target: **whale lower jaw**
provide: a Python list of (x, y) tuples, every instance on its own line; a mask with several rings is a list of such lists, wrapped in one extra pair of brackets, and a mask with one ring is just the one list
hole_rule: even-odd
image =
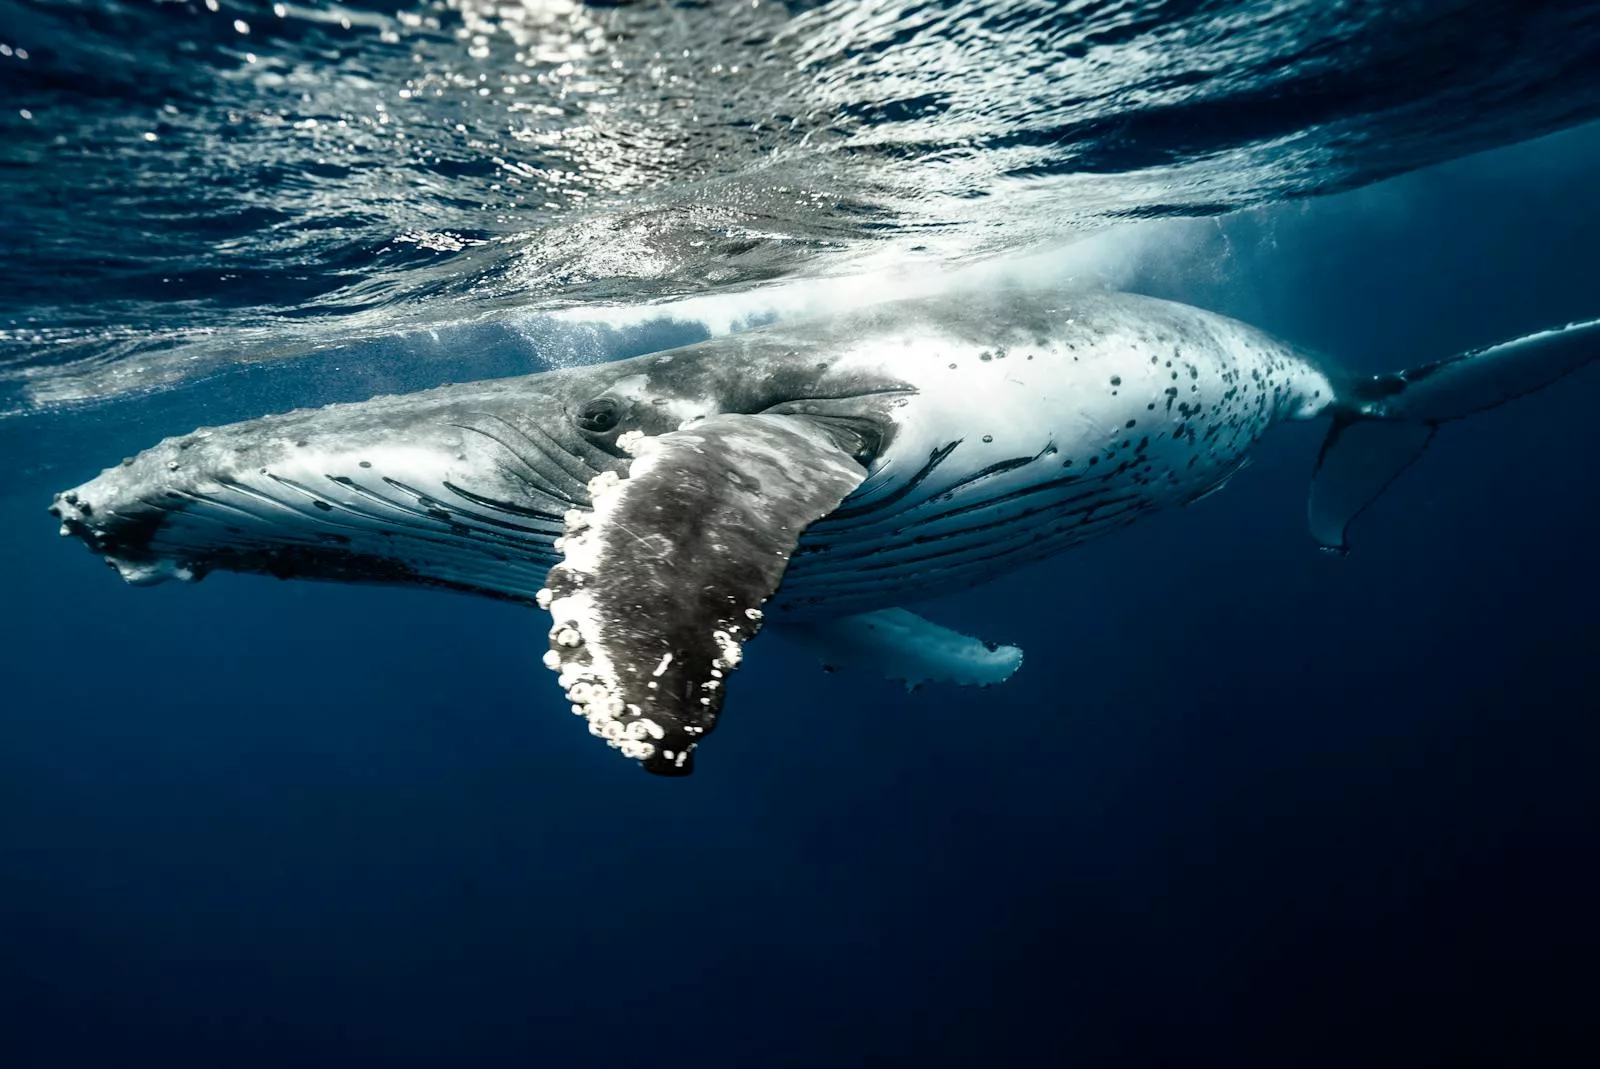
[(553, 548), (567, 510), (583, 502), (581, 477), (588, 474), (576, 460), (516, 439), (503, 420), (482, 434), (459, 412), (445, 422), (434, 414), (397, 432), (364, 433), (329, 419), (275, 417), (167, 440), (55, 499), (50, 509), (61, 521), (61, 534), (79, 538), (132, 584), (147, 585), (168, 580), (195, 581), (218, 569), (294, 578), (430, 586), (531, 603), (558, 555)]
[(62, 518), (61, 534), (79, 537), (132, 585), (149, 585), (169, 580), (196, 581), (215, 569), (297, 578), (441, 587), (531, 604), (556, 556), (551, 547), (557, 524), (472, 503), (440, 501), (408, 481), (403, 489), (377, 480), (359, 481), (350, 475), (326, 480), (321, 488), (259, 476), (245, 481), (216, 481), (202, 489), (164, 490), (159, 496), (96, 506), (95, 501), (118, 500), (99, 479), (60, 497), (53, 507)]
[[(77, 537), (131, 584), (143, 586), (169, 581), (193, 582), (218, 569), (288, 578), (420, 586), (464, 592), (531, 605), (560, 557), (554, 542), (563, 532), (559, 501), (544, 502), (542, 509), (466, 490), (447, 474), (429, 470), (427, 459), (390, 455), (381, 467), (350, 466), (354, 474), (290, 468), (282, 462), (268, 469), (151, 481), (145, 457), (56, 497), (52, 510), (61, 520), (61, 534)], [(1085, 517), (1068, 502), (1058, 509), (1039, 507), (1041, 495), (962, 515), (960, 524), (934, 528), (923, 545), (898, 529), (840, 533), (826, 520), (806, 536), (770, 607), (778, 620), (811, 621), (885, 608), (913, 597), (938, 595), (976, 585), (1020, 564), (1049, 555), (1105, 526), (1126, 524), (1149, 509), (1122, 504)]]

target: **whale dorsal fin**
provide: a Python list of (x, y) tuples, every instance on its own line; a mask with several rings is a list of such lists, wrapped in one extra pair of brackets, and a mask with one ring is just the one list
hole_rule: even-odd
[(635, 456), (625, 477), (603, 474), (591, 483), (594, 511), (569, 515), (569, 533), (559, 545), (566, 558), (552, 569), (540, 601), (555, 618), (545, 664), (558, 671), (576, 713), (588, 717), (591, 731), (658, 774), (683, 775), (692, 770), (693, 749), (716, 723), (728, 678), (741, 662), (741, 648), (762, 626), (762, 605), (776, 589), (805, 527), (833, 510), (866, 477), (850, 433), (801, 416), (723, 414), (657, 437), (618, 441)]

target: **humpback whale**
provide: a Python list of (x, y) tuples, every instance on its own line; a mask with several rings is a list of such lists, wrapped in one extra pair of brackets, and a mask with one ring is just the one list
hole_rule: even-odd
[(1020, 665), (1020, 650), (982, 642), (915, 616), (901, 604), (965, 587), (1220, 490), (1276, 423), (1325, 417), (1330, 426), (1311, 479), (1308, 525), (1320, 546), (1343, 554), (1351, 522), (1418, 458), (1441, 426), (1544, 386), (1600, 355), (1600, 319), (1571, 325), (1389, 374), (1360, 376), (1240, 322), (1186, 305), (1129, 294), (1010, 292), (885, 303), (840, 316), (776, 325), (626, 360), (290, 412), (170, 438), (55, 499), (51, 513), (128, 581), (195, 580), (216, 569), (343, 581), (420, 584), (535, 604), (551, 617), (544, 660), (593, 734), (655, 774), (687, 775), (750, 642), (765, 626), (786, 629), (836, 663), (877, 663), (906, 682), (1001, 683)]

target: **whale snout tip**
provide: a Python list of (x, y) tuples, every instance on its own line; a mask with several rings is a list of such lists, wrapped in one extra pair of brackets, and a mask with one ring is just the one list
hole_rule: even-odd
[(155, 557), (147, 552), (143, 535), (148, 533), (147, 526), (107, 505), (96, 506), (91, 499), (94, 482), (55, 494), (47, 512), (59, 520), (59, 535), (79, 540), (130, 584), (143, 586), (171, 580), (194, 581), (202, 576), (199, 570), (183, 562)]
[(48, 510), (49, 514), (60, 521), (59, 534), (64, 537), (78, 537), (93, 549), (102, 536), (93, 521), (95, 513), (94, 506), (75, 489), (55, 494)]
[(55, 493), (48, 511), (52, 516), (62, 521), (62, 535), (76, 532), (68, 529), (80, 526), (95, 512), (92, 503), (81, 497), (78, 489)]

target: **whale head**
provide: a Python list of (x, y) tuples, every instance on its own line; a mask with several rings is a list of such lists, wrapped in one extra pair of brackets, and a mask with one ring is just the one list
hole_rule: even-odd
[(660, 775), (683, 775), (720, 712), (726, 678), (741, 664), (740, 647), (755, 635), (805, 530), (837, 508), (887, 455), (914, 387), (896, 378), (869, 343), (842, 357), (832, 338), (765, 330), (628, 360), (286, 413), (172, 437), (54, 498), (62, 534), (78, 538), (132, 583), (199, 579), (216, 570), (342, 581), (431, 586), (535, 604), (552, 616), (545, 662), (592, 733)]
[(282, 577), (431, 586), (532, 603), (560, 554), (555, 547), (571, 512), (591, 507), (590, 482), (603, 473), (627, 471), (626, 435), (657, 436), (722, 413), (794, 414), (820, 421), (847, 435), (864, 464), (893, 431), (882, 402), (901, 388), (877, 375), (808, 359), (780, 337), (713, 342), (628, 360), (290, 412), (171, 437), (55, 498), (50, 508), (65, 535), (77, 537), (132, 584), (199, 579), (217, 569)]

